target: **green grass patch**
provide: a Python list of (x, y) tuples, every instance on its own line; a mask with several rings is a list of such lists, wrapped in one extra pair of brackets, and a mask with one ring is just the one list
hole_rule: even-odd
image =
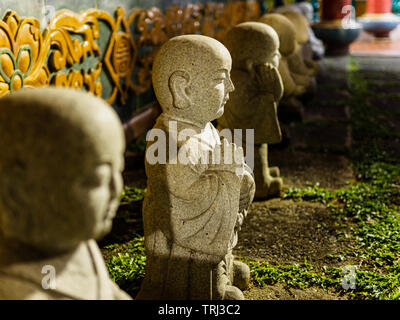
[(143, 200), (147, 190), (145, 189), (138, 188), (133, 186), (134, 187), (129, 187), (125, 186), (122, 194), (121, 203), (126, 204), (131, 204), (135, 202), (139, 202)]
[(146, 258), (144, 244), (144, 237), (137, 237), (122, 248), (122, 251), (111, 257), (109, 262), (107, 265), (111, 279), (124, 290), (133, 296), (135, 296), (139, 289), (145, 273)]
[(317, 286), (325, 289), (332, 286), (339, 285), (343, 275), (341, 275), (339, 269), (328, 269), (324, 270), (324, 267), (320, 270), (310, 265), (305, 264), (301, 265), (296, 264), (294, 265), (283, 265), (266, 262), (260, 262), (250, 261), (248, 264), (252, 273), (253, 280), (260, 286), (271, 285), (278, 283), (283, 283), (293, 288), (304, 289), (313, 286)]
[(326, 204), (333, 200), (334, 194), (328, 190), (319, 187), (318, 183), (314, 185), (309, 182), (307, 188), (289, 188), (283, 193), (282, 199), (293, 199), (299, 201), (320, 202)]
[(250, 268), (253, 282), (262, 287), (278, 283), (282, 283), (287, 286), (303, 290), (310, 287), (318, 287), (324, 289), (333, 288), (341, 295), (346, 294), (355, 299), (377, 299), (394, 300), (400, 298), (400, 292), (398, 289), (400, 285), (398, 276), (394, 274), (387, 275), (371, 270), (361, 270), (356, 266), (348, 266), (347, 268), (327, 267), (315, 267), (307, 264), (283, 265), (266, 262), (247, 261)]

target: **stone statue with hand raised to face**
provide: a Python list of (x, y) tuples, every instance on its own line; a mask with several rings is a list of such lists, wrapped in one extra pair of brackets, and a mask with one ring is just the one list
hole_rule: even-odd
[[(259, 21), (272, 27), (278, 33), (280, 44), (281, 62), (280, 60), (279, 70), (281, 74), (285, 88), (284, 97), (293, 96), (300, 96), (304, 94), (310, 85), (310, 78), (312, 74), (311, 70), (301, 68), (303, 64), (300, 48), (298, 44), (298, 35), (294, 24), (286, 17), (283, 14), (272, 13), (262, 16)], [(298, 68), (292, 69), (295, 64), (290, 62), (293, 60), (298, 60), (299, 58), (301, 61), (300, 71)]]
[(311, 59), (309, 55), (305, 56), (303, 48), (305, 46), (309, 43), (309, 23), (306, 17), (301, 13), (293, 11), (287, 11), (280, 14), (288, 18), (295, 27), (296, 29), (296, 38), (297, 44), (295, 53), (289, 57), (288, 61), (290, 70), (297, 75), (301, 75), (305, 77), (314, 77), (317, 73), (319, 69), (319, 64)]
[(118, 116), (108, 104), (93, 95), (75, 90), (50, 87), (51, 88), (24, 89), (0, 99), (0, 224), (0, 299), (82, 299), (86, 300), (109, 299), (132, 299), (110, 279), (100, 251), (94, 239), (100, 239), (111, 230), (112, 220), (119, 204), (122, 187), (123, 154), (125, 149), (124, 133)]
[(279, 119), (284, 122), (289, 122), (302, 119), (304, 114), (304, 106), (297, 98), (303, 96), (307, 91), (311, 83), (310, 76), (298, 75), (291, 70), (289, 64), (289, 60), (298, 53), (298, 49), (296, 29), (289, 19), (282, 15), (277, 13), (269, 13), (271, 14), (266, 14), (259, 19), (260, 22), (270, 26), (275, 30), (279, 37), (281, 58), (279, 64), (278, 69), (282, 79), (284, 88), (283, 98), (280, 103), (279, 112)]
[(280, 143), (282, 137), (277, 112), (278, 103), (282, 97), (284, 88), (278, 69), (280, 57), (278, 36), (272, 27), (262, 23), (254, 22), (246, 22), (233, 27), (228, 33), (224, 42), (231, 54), (233, 62), (232, 79), (236, 88), (226, 105), (224, 114), (218, 120), (219, 129), (254, 129), (254, 142), (255, 146), (254, 171), (256, 186), (255, 198), (266, 198), (279, 196), (283, 184), (278, 167), (268, 168), (268, 144)]
[[(243, 293), (234, 283), (249, 269), (246, 265), (233, 262), (231, 253), (237, 238), (236, 233), (242, 222), (243, 216), (254, 196), (254, 182), (250, 168), (244, 162), (243, 150), (221, 138), (211, 122), (223, 114), (225, 104), (234, 88), (230, 78), (231, 58), (227, 49), (217, 40), (202, 35), (186, 35), (172, 38), (163, 45), (157, 55), (153, 67), (153, 86), (163, 112), (147, 137), (146, 159), (147, 191), (143, 206), (143, 218), (147, 261), (145, 278), (136, 299), (169, 299), (174, 300), (191, 299), (243, 299)], [(226, 158), (234, 161), (216, 161)]]

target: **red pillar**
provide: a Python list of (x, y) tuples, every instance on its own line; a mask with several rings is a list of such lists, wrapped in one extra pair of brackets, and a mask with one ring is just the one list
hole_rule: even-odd
[(322, 21), (328, 21), (339, 20), (343, 19), (346, 15), (346, 11), (344, 14), (342, 11), (343, 7), (353, 4), (351, 0), (324, 0), (322, 3)]
[(392, 0), (368, 0), (367, 3), (367, 13), (374, 14), (380, 14), (391, 13), (392, 11)]
[(399, 20), (396, 16), (392, 14), (392, 0), (367, 0), (367, 9), (366, 14), (360, 17), (359, 21), (363, 26), (365, 31), (374, 34), (378, 38), (385, 38), (389, 37), (390, 32), (398, 26)]
[(348, 19), (351, 13), (350, 9), (352, 4), (352, 0), (322, 0), (322, 6), (321, 19), (320, 23), (314, 24), (312, 27), (317, 37), (321, 39), (325, 43), (327, 55), (338, 55), (347, 54), (349, 50), (349, 46), (360, 34), (362, 27), (354, 21), (350, 19), (350, 22)]

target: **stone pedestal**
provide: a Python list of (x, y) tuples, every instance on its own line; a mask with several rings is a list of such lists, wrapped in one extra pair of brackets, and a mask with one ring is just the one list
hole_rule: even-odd
[(321, 39), (326, 46), (326, 55), (340, 55), (347, 54), (349, 50), (349, 46), (359, 35), (362, 29), (361, 25), (355, 22), (354, 17), (354, 7), (351, 11), (352, 0), (322, 0), (322, 7), (321, 22), (313, 25), (313, 29), (317, 37)]
[(397, 27), (400, 21), (400, 18), (392, 14), (392, 0), (368, 0), (367, 2), (366, 13), (357, 20), (363, 25), (364, 30), (372, 34), (378, 38), (389, 38), (389, 33)]

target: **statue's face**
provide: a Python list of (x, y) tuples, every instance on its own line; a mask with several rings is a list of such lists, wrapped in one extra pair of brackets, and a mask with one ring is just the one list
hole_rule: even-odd
[(268, 62), (272, 64), (275, 68), (277, 68), (279, 67), (279, 63), (281, 58), (280, 47), (279, 39), (277, 34), (275, 34), (275, 39), (273, 42), (271, 53)]
[[(1, 171), (0, 213), (0, 230), (6, 238), (13, 239), (52, 254), (70, 250), (88, 239), (99, 238), (110, 231), (114, 215), (118, 205), (122, 187), (123, 154), (125, 147), (125, 137), (118, 115), (103, 101), (89, 94), (70, 89), (52, 88), (41, 88), (36, 90), (21, 90), (0, 103), (2, 113), (0, 114), (1, 132), (0, 146), (5, 149), (8, 145), (9, 157), (0, 157), (1, 165), (8, 165), (8, 172)], [(16, 118), (14, 124), (7, 128), (8, 119), (11, 114)], [(25, 127), (23, 134), (16, 132), (15, 127)], [(43, 126), (43, 121), (47, 121), (46, 130), (40, 130)], [(29, 146), (30, 154), (21, 153)]]
[(225, 68), (223, 68), (214, 73), (212, 81), (212, 86), (213, 84), (212, 90), (216, 93), (212, 95), (216, 97), (215, 101), (211, 102), (213, 106), (214, 104), (217, 108), (218, 106), (215, 118), (218, 118), (222, 116), (224, 112), (224, 107), (229, 99), (229, 93), (233, 91), (234, 87), (230, 77), (230, 71)]
[(123, 146), (112, 148), (108, 154), (108, 159), (100, 161), (83, 172), (82, 178), (78, 180), (74, 186), (75, 200), (80, 204), (81, 208), (80, 213), (86, 217), (85, 221), (88, 229), (87, 231), (90, 238), (99, 239), (111, 231), (112, 221), (118, 208), (123, 187), (122, 171), (124, 165), (123, 152), (122, 154)]
[[(252, 41), (248, 43), (248, 59), (251, 63), (252, 66), (262, 65), (269, 64), (277, 68), (278, 68), (281, 56), (280, 50), (280, 44), (278, 36), (274, 30), (270, 30), (274, 33), (272, 35), (271, 32), (267, 35), (262, 34), (259, 38), (264, 37), (264, 42), (261, 44), (259, 39), (252, 39)], [(240, 46), (237, 50), (243, 50)], [(266, 28), (270, 28), (269, 26), (265, 26)]]
[(192, 94), (191, 93), (192, 103), (196, 106), (201, 107), (202, 117), (204, 121), (208, 122), (221, 117), (224, 112), (224, 107), (229, 99), (229, 94), (234, 90), (234, 86), (230, 77), (231, 65), (231, 58), (226, 56), (226, 59), (216, 59), (207, 66), (206, 65), (202, 72), (196, 75), (192, 74), (193, 79)]
[(281, 55), (279, 51), (279, 48), (276, 48), (275, 52), (274, 50), (269, 60), (270, 63), (276, 68), (280, 67), (279, 66), (279, 62), (280, 62)]

